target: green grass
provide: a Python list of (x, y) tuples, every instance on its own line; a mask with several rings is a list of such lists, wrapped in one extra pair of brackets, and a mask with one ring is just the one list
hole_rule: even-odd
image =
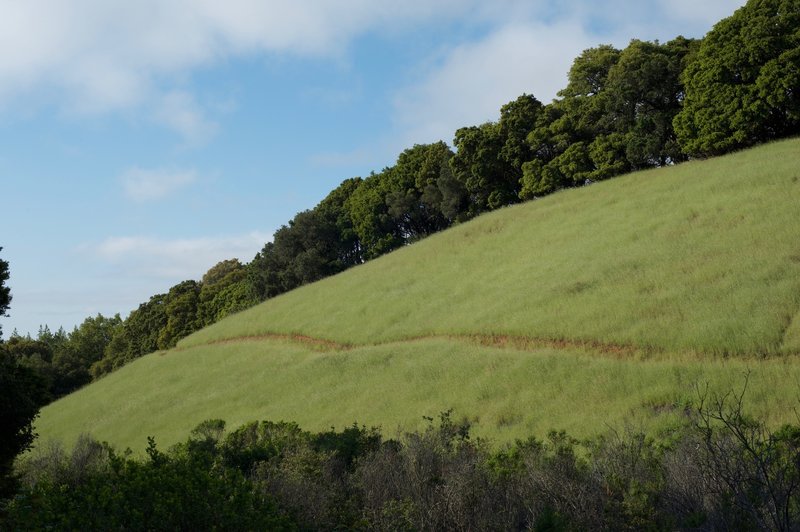
[(708, 361), (653, 360), (636, 362), (594, 355), (589, 350), (542, 348), (529, 351), (484, 346), (450, 339), (432, 339), (322, 352), (304, 344), (281, 340), (242, 341), (149, 355), (44, 409), (37, 428), (44, 437), (73, 441), (81, 431), (89, 431), (98, 438), (142, 452), (148, 435), (153, 435), (164, 446), (185, 439), (191, 429), (204, 419), (224, 418), (231, 428), (255, 419), (291, 420), (310, 430), (340, 429), (354, 422), (381, 426), (387, 435), (423, 426), (423, 415), (433, 416), (452, 407), (458, 416), (466, 414), (475, 425), (475, 433), (501, 443), (534, 434), (542, 436), (552, 429), (564, 429), (578, 437), (590, 436), (614, 428), (622, 430), (627, 424), (655, 433), (669, 433), (688, 402), (695, 400), (708, 381), (718, 393), (741, 388), (749, 370), (748, 408), (774, 425), (793, 420), (792, 409), (798, 406), (800, 365), (794, 357), (763, 361), (733, 359)]
[[(167, 444), (181, 439), (201, 420), (219, 417), (233, 426), (255, 419), (292, 420), (313, 431), (356, 422), (382, 426), (387, 433), (419, 427), (423, 417), (451, 408), (475, 421), (476, 433), (503, 441), (560, 428), (584, 437), (630, 422), (657, 434), (670, 431), (685, 405), (706, 382), (720, 392), (740, 387), (749, 370), (748, 409), (772, 425), (795, 420), (800, 374), (800, 140), (788, 140), (720, 158), (635, 174), (496, 211), (329, 279), (295, 290), (215, 324), (183, 340), (175, 351), (148, 356), (45, 408), (36, 426), (42, 437), (72, 440), (83, 430), (116, 444), (141, 449), (148, 434)], [(295, 334), (347, 344), (346, 349), (287, 340)], [(476, 339), (507, 347), (480, 346)]]
[[(182, 342), (185, 347), (216, 340), (273, 333), (297, 333), (354, 344), (364, 344), (451, 333), (507, 334), (527, 337), (584, 340), (669, 351), (687, 351), (710, 354), (777, 354), (783, 350), (784, 336), (800, 305), (800, 142), (792, 139), (724, 157), (631, 175), (497, 211), (329, 279), (300, 288), (200, 331)], [(797, 351), (796, 339), (788, 346)]]

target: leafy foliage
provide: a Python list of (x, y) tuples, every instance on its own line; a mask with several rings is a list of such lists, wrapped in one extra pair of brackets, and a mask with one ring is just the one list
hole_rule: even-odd
[(159, 331), (157, 343), (158, 348), (164, 350), (175, 346), (178, 340), (190, 334), (199, 328), (197, 312), (200, 287), (196, 281), (188, 280), (171, 287), (164, 301), (166, 320), (165, 326)]
[(533, 129), (542, 107), (541, 103), (532, 95), (523, 95), (502, 107), (499, 122), (463, 128), (456, 131), (454, 143), (457, 151), (451, 162), (454, 175), (463, 184), (469, 195), (468, 216), (474, 216), (483, 212), (518, 202), (519, 198), (523, 164), (531, 159), (532, 151), (526, 140), (529, 131)]
[(8, 352), (4, 344), (0, 344), (0, 426), (2, 430), (0, 434), (0, 511), (3, 500), (11, 496), (17, 489), (17, 480), (13, 472), (13, 463), (17, 455), (29, 449), (35, 437), (33, 422), (46, 398), (45, 384), (35, 371), (18, 363), (15, 357)]
[(212, 324), (229, 315), (251, 306), (255, 303), (253, 296), (247, 281), (247, 269), (236, 259), (222, 261), (213, 267), (203, 276), (198, 297), (197, 314), (197, 325), (200, 327)]
[(394, 250), (403, 244), (403, 235), (400, 227), (394, 223), (386, 201), (387, 195), (391, 189), (391, 170), (386, 168), (383, 172), (370, 175), (353, 192), (346, 202), (345, 207), (349, 212), (353, 223), (354, 230), (358, 237), (365, 260), (371, 259)]
[(63, 395), (86, 384), (91, 381), (90, 368), (104, 357), (106, 347), (123, 324), (119, 314), (110, 319), (98, 314), (96, 317), (87, 319), (72, 331), (67, 341), (54, 351), (53, 360), (53, 368), (58, 380), (54, 394), (58, 396)]
[(795, 0), (751, 0), (731, 16), (719, 22), (703, 40), (694, 60), (689, 63), (682, 76), (686, 85), (686, 97), (683, 109), (674, 120), (677, 137), (686, 153), (703, 156), (720, 154), (768, 140), (800, 133), (800, 96), (797, 89), (800, 85), (800, 3)]
[(772, 432), (743, 412), (743, 392), (720, 395), (703, 392), (668, 438), (656, 440), (638, 432), (615, 432), (583, 441), (553, 430), (543, 439), (529, 437), (498, 448), (472, 436), (469, 422), (455, 419), (451, 410), (428, 418), (424, 430), (403, 433), (396, 439), (385, 440), (378, 429), (353, 426), (314, 434), (291, 422), (250, 422), (226, 435), (223, 420), (207, 420), (194, 429), (189, 438), (164, 453), (149, 436), (145, 460), (118, 454), (107, 445), (82, 436), (69, 456), (57, 445), (39, 449), (20, 465), (24, 487), (10, 505), (3, 526), (10, 529), (103, 529), (438, 530), (795, 530), (800, 524), (800, 427), (790, 425)]
[[(0, 259), (0, 317), (5, 316), (10, 304), (12, 297), (10, 291), (10, 287), (5, 284), (9, 279), (10, 275), (9, 270), (9, 264), (7, 261)], [(2, 327), (0, 324), (0, 339), (2, 339)], [(0, 251), (2, 251), (3, 247), (0, 247)]]
[[(680, 37), (663, 45), (656, 43), (634, 40), (619, 55), (618, 61), (609, 70), (605, 92), (607, 96), (607, 110), (603, 119), (609, 123), (612, 134), (620, 135), (624, 149), (620, 156), (600, 167), (606, 167), (607, 175), (597, 176), (602, 178), (617, 175), (629, 169), (635, 170), (680, 162), (685, 159), (672, 127), (673, 119), (681, 109), (685, 90), (680, 79), (686, 63), (700, 42)], [(622, 166), (614, 168), (615, 160), (619, 160)], [(613, 151), (604, 150), (607, 154)]]
[(418, 145), (406, 150), (398, 157), (397, 164), (388, 171), (388, 189), (385, 200), (391, 219), (398, 228), (404, 242), (409, 243), (450, 226), (451, 221), (446, 213), (446, 205), (459, 199), (452, 197), (453, 191), (442, 185), (443, 174), (453, 155), (451, 150), (442, 141), (434, 144)]
[(151, 438), (147, 451), (148, 459), (143, 462), (117, 454), (109, 448), (91, 441), (87, 444), (95, 449), (94, 467), (85, 474), (75, 475), (64, 474), (72, 468), (64, 467), (63, 458), (53, 457), (42, 465), (50, 470), (38, 471), (38, 481), (14, 501), (8, 525), (12, 529), (149, 530), (291, 530), (295, 528), (278, 510), (272, 501), (252, 489), (252, 484), (236, 471), (228, 469), (220, 471), (213, 466), (212, 456), (199, 450), (166, 454), (156, 448)]

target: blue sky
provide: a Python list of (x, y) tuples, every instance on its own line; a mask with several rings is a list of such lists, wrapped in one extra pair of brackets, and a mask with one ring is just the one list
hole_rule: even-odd
[(585, 0), (439, 0), (395, 2), (380, 0), (157, 0), (121, 1), (111, 0), (0, 0), (0, 195), (3, 211), (0, 233), (1, 258), (10, 262), (13, 299), (9, 316), (0, 320), (5, 337), (14, 329), (35, 334), (40, 324), (70, 329), (92, 314), (125, 316), (140, 303), (184, 279), (198, 279), (219, 260), (236, 257), (246, 262), (297, 212), (312, 207), (343, 180), (391, 165), (404, 148), (441, 139), (450, 142), (456, 128), (496, 119), (501, 105), (527, 92), (548, 103), (564, 85), (571, 60), (582, 50), (606, 42), (623, 48), (631, 38), (668, 40), (678, 35), (701, 38), (714, 23), (744, 4), (744, 0), (614, 0), (602, 3)]

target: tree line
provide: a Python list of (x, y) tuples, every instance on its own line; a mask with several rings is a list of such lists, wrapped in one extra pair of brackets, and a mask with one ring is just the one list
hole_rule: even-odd
[(499, 120), (456, 130), (452, 149), (444, 142), (416, 145), (400, 153), (395, 164), (371, 175), (346, 179), (313, 208), (296, 214), (247, 264), (233, 258), (213, 266), (200, 281), (186, 280), (144, 302), (126, 318), (97, 316), (88, 318), (70, 333), (41, 329), (36, 338), (12, 335), (5, 348), (50, 379), (53, 398), (62, 395), (147, 353), (173, 347), (181, 338), (226, 316), (297, 287), (337, 273), (491, 210), (636, 170), (671, 165), (690, 159), (718, 155), (800, 132), (800, 2), (796, 0), (749, 0), (746, 5), (716, 25), (702, 40), (679, 37), (665, 43), (632, 40), (623, 50), (606, 44), (586, 50), (575, 59), (568, 74), (568, 84), (549, 105), (526, 93), (501, 107)]

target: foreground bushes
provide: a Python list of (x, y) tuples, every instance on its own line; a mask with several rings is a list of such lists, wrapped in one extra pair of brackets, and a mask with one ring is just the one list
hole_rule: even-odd
[(147, 460), (141, 461), (118, 455), (106, 446), (84, 437), (76, 445), (70, 457), (58, 447), (51, 447), (30, 461), (25, 468), (30, 486), (11, 503), (7, 526), (11, 530), (206, 530), (217, 528), (236, 530), (292, 529), (291, 523), (280, 516), (275, 504), (252, 489), (251, 482), (235, 470), (218, 468), (210, 460), (210, 455), (200, 452), (161, 454), (151, 440)]
[(163, 453), (150, 438), (144, 461), (116, 453), (109, 446), (83, 437), (69, 455), (58, 446), (42, 447), (19, 466), (26, 488), (7, 506), (5, 529), (155, 530), (262, 529), (484, 530), (604, 529), (609, 530), (676, 529), (706, 530), (729, 529), (794, 530), (800, 526), (800, 427), (787, 427), (772, 433), (742, 413), (741, 395), (702, 401), (689, 415), (683, 428), (659, 443), (638, 433), (613, 434), (584, 443), (556, 431), (543, 440), (531, 438), (496, 451), (484, 441), (471, 439), (468, 423), (457, 423), (447, 411), (423, 431), (405, 434), (398, 440), (384, 440), (378, 430), (357, 426), (312, 435), (292, 423), (252, 422), (226, 435), (222, 420), (209, 420), (197, 427), (186, 441)]

